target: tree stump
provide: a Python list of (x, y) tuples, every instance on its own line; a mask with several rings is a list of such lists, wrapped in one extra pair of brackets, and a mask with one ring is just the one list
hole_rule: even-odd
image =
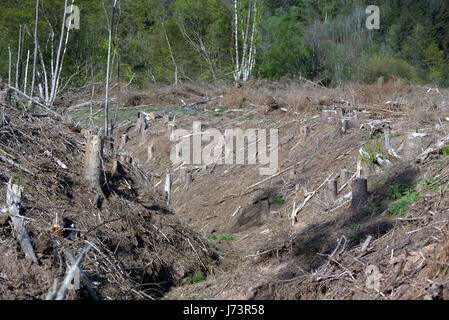
[(149, 145), (148, 146), (148, 154), (147, 163), (153, 159), (154, 153), (154, 141), (151, 141)]
[(332, 201), (335, 201), (337, 198), (338, 192), (337, 183), (337, 179), (335, 178), (333, 178), (328, 181), (328, 190), (329, 196)]
[(193, 180), (192, 174), (188, 171), (188, 170), (187, 168), (185, 175), (185, 182), (184, 189), (186, 192), (189, 188)]
[(348, 180), (349, 173), (348, 169), (342, 169), (341, 174), (341, 184), (344, 185)]
[(352, 200), (351, 207), (356, 208), (360, 205), (360, 203), (364, 201), (367, 197), (368, 193), (367, 188), (367, 179), (359, 178), (357, 178), (353, 180), (352, 189)]
[(175, 123), (171, 122), (168, 123), (167, 131), (167, 135), (170, 140), (170, 141), (174, 141), (175, 139), (174, 133), (176, 129), (176, 127)]
[(138, 136), (142, 136), (144, 131), (147, 129), (147, 125), (146, 116), (141, 112), (138, 113), (138, 118), (136, 124), (136, 131), (138, 135)]
[(349, 128), (349, 119), (347, 118), (343, 118), (342, 120), (341, 118), (341, 122), (342, 128), (341, 129), (343, 133), (346, 133)]
[(308, 135), (309, 137), (310, 131), (310, 130), (308, 126), (301, 126), (300, 129), (300, 135), (301, 139), (307, 139)]
[(321, 125), (332, 124), (334, 124), (335, 123), (337, 119), (337, 115), (335, 110), (322, 110), (321, 121)]
[(408, 133), (401, 147), (397, 150), (403, 158), (407, 160), (414, 159), (424, 151), (430, 146), (432, 142), (432, 138), (426, 134), (416, 133)]
[(87, 141), (85, 157), (84, 170), (84, 177), (89, 183), (90, 187), (95, 188), (101, 189), (101, 160), (103, 149), (103, 142), (102, 138), (98, 135), (92, 135), (88, 137)]
[(121, 136), (121, 140), (120, 149), (123, 149), (125, 147), (129, 140), (129, 137), (126, 133)]
[(260, 202), (261, 215), (264, 217), (264, 216), (268, 216), (270, 212), (270, 205), (268, 200), (264, 200)]

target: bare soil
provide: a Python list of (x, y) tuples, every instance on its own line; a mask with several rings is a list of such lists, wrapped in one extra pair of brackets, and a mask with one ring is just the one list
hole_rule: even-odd
[[(325, 188), (320, 189), (299, 213), (293, 226), (290, 219), (291, 211), (298, 206), (331, 175), (348, 168), (350, 177), (356, 172), (360, 148), (370, 149), (379, 146), (385, 155), (384, 127), (372, 132), (366, 124), (373, 120), (390, 119), (391, 145), (401, 156), (411, 150), (405, 140), (413, 133), (425, 133), (428, 145), (449, 134), (449, 91), (428, 91), (429, 87), (409, 86), (398, 78), (377, 86), (346, 85), (336, 89), (328, 89), (309, 83), (279, 82), (251, 82), (239, 87), (197, 85), (191, 84), (178, 87), (154, 87), (145, 92), (126, 90), (119, 109), (119, 121), (114, 131), (114, 149), (107, 144), (104, 159), (105, 178), (108, 182), (106, 197), (101, 209), (91, 207), (97, 191), (88, 189), (81, 176), (86, 133), (101, 133), (102, 119), (88, 116), (99, 111), (101, 106), (69, 108), (86, 101), (81, 92), (72, 94), (70, 105), (61, 105), (72, 120), (65, 123), (47, 118), (34, 118), (30, 112), (5, 100), (5, 112), (12, 120), (10, 125), (0, 129), (0, 154), (13, 160), (31, 171), (32, 175), (2, 161), (0, 194), (6, 194), (7, 181), (12, 178), (25, 188), (26, 203), (23, 214), (30, 218), (27, 227), (39, 258), (39, 266), (25, 260), (7, 219), (0, 223), (0, 297), (7, 299), (42, 299), (50, 289), (54, 278), (63, 276), (66, 269), (63, 251), (68, 248), (77, 255), (89, 242), (95, 245), (82, 266), (93, 280), (97, 294), (105, 299), (447, 299), (449, 295), (448, 176), (449, 158), (441, 153), (431, 154), (422, 164), (416, 161), (418, 155), (399, 160), (389, 156), (392, 165), (386, 168), (363, 165), (362, 174), (368, 181), (369, 198), (356, 208), (333, 201)], [(191, 130), (193, 121), (202, 121), (203, 129), (254, 128), (279, 130), (279, 173), (296, 163), (296, 167), (250, 189), (267, 177), (259, 175), (259, 165), (183, 165), (192, 172), (193, 182), (186, 191), (183, 168), (170, 162), (170, 153), (174, 144), (170, 140), (167, 120), (172, 120), (178, 128)], [(387, 190), (398, 183), (423, 191), (402, 215), (394, 215), (389, 211), (395, 203)], [(342, 132), (340, 124), (322, 122), (322, 109), (344, 108), (350, 125), (346, 132)], [(165, 116), (152, 120), (143, 138), (138, 135), (135, 127), (138, 111), (154, 112)], [(367, 285), (369, 266), (375, 266), (380, 272), (380, 288), (376, 290)], [(164, 202), (165, 175), (173, 172), (172, 198), (169, 207)], [(127, 152), (132, 161), (128, 166), (114, 171), (114, 162), (118, 152)], [(65, 229), (62, 235), (51, 234), (50, 229), (56, 214), (62, 214)], [(83, 289), (71, 292), (71, 299), (88, 298)], [(126, 146), (119, 149), (120, 139), (125, 132), (131, 138)], [(351, 192), (350, 183), (339, 192), (339, 198)], [(67, 164), (68, 170), (60, 169), (54, 157)], [(369, 235), (373, 238), (364, 252), (362, 246)], [(307, 137), (301, 136), (301, 130), (305, 125), (310, 131)], [(153, 158), (147, 158), (150, 144), (154, 147)], [(191, 281), (200, 271), (206, 277)], [(219, 235), (229, 235), (228, 239), (219, 242)], [(268, 201), (269, 209), (263, 208), (263, 201)], [(101, 100), (101, 87), (96, 93)]]

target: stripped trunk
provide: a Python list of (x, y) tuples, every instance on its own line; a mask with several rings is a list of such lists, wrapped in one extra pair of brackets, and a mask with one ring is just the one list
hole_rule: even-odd
[(8, 47), (9, 55), (9, 59), (8, 76), (8, 85), (11, 86), (11, 68), (12, 60), (11, 51), (10, 47)]
[(178, 67), (176, 61), (175, 61), (171, 46), (166, 30), (165, 26), (162, 20), (161, 18), (161, 23), (165, 37), (169, 50), (172, 62), (174, 66), (175, 70), (174, 77), (175, 75), (175, 85), (179, 84), (178, 83)]
[(51, 107), (54, 101), (56, 93), (56, 85), (58, 77), (60, 70), (59, 64), (61, 53), (64, 36), (64, 32), (66, 16), (67, 2), (67, 0), (65, 0), (64, 7), (63, 21), (62, 22), (60, 40), (57, 54), (56, 58), (56, 62), (54, 66), (54, 71), (52, 71), (52, 87), (49, 101), (47, 107)]
[(30, 94), (33, 98), (34, 94), (35, 82), (36, 64), (37, 60), (38, 40), (38, 36), (37, 32), (39, 15), (38, 9), (39, 7), (39, 0), (36, 0), (36, 4), (35, 21), (34, 40), (35, 44), (34, 51), (33, 66), (32, 77), (31, 90), (31, 94)]
[(236, 56), (235, 67), (234, 80), (236, 81), (240, 80), (239, 71), (239, 65), (240, 67), (239, 58), (239, 50), (238, 31), (238, 15), (237, 0), (234, 0), (234, 28), (235, 48), (235, 52)]
[(240, 62), (239, 38), (238, 40), (239, 33), (238, 14), (239, 10), (238, 9), (237, 0), (234, 0), (234, 36), (236, 60), (235, 62), (234, 79), (236, 81), (242, 80), (247, 82), (255, 65), (256, 49), (256, 45), (255, 45), (258, 28), (258, 17), (257, 0), (249, 0), (248, 6), (248, 10), (246, 18), (246, 23), (245, 25), (243, 18), (241, 22), (241, 39), (243, 47), (242, 50), (242, 57)]
[(116, 8), (117, 4), (117, 0), (114, 0), (114, 2), (112, 12), (112, 16), (109, 28), (108, 50), (107, 61), (106, 82), (105, 103), (105, 134), (107, 137), (109, 133), (108, 126), (109, 98), (109, 85), (110, 65), (111, 49), (112, 37), (112, 33)]
[[(23, 91), (26, 95), (27, 82), (28, 68), (30, 55), (30, 51), (28, 49), (27, 53), (27, 57), (25, 71)], [(32, 94), (31, 95), (32, 97)]]
[(16, 78), (15, 86), (19, 91), (19, 66), (21, 54), (22, 30), (22, 25), (20, 25), (19, 32), (18, 52), (17, 55), (16, 72)]

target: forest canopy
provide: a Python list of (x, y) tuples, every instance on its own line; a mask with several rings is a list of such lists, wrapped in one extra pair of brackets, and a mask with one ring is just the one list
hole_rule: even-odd
[[(112, 34), (111, 79), (116, 79), (119, 69), (122, 80), (142, 87), (151, 83), (171, 83), (187, 81), (218, 82), (246, 81), (251, 78), (277, 80), (283, 78), (306, 78), (331, 86), (337, 86), (347, 81), (370, 83), (396, 76), (417, 84), (432, 84), (443, 87), (449, 86), (449, 2), (445, 0), (269, 0), (118, 0), (114, 24), (110, 29), (113, 0), (69, 0), (68, 5), (72, 4), (80, 8), (80, 27), (64, 35), (64, 54), (60, 88), (78, 88), (88, 83), (105, 80), (109, 30)], [(26, 68), (26, 62), (33, 63), (36, 0), (0, 0), (0, 74), (3, 79), (12, 78), (12, 82), (23, 83), (27, 72), (27, 81), (31, 82), (31, 67)], [(64, 0), (39, 0), (37, 72), (37, 84), (44, 82), (44, 70), (50, 77), (60, 40), (64, 11)], [(371, 30), (366, 27), (366, 7), (373, 4), (380, 8), (380, 28)], [(12, 66), (9, 72), (10, 56)], [(19, 42), (23, 43), (19, 51)]]

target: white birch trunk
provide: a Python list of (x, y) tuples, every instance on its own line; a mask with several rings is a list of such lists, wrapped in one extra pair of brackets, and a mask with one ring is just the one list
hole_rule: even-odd
[(8, 84), (10, 87), (11, 83), (11, 70), (12, 58), (11, 51), (10, 47), (8, 47), (9, 55), (9, 60), (8, 77)]
[(56, 62), (54, 67), (54, 71), (52, 75), (52, 86), (49, 103), (50, 108), (53, 103), (55, 98), (56, 90), (56, 84), (60, 68), (59, 69), (59, 64), (61, 53), (64, 36), (64, 32), (66, 16), (67, 2), (67, 0), (65, 0), (64, 5), (64, 11), (62, 24), (61, 29), (60, 41), (56, 58)]
[(114, 0), (114, 2), (112, 12), (112, 16), (109, 28), (108, 50), (107, 63), (106, 82), (105, 103), (105, 134), (107, 137), (109, 133), (108, 126), (108, 122), (109, 100), (109, 84), (110, 66), (111, 50), (112, 36), (112, 32), (114, 20), (115, 12), (117, 4), (117, 0)]
[(36, 64), (37, 60), (38, 40), (38, 36), (37, 32), (39, 16), (38, 7), (39, 9), (39, 0), (36, 0), (36, 4), (35, 21), (34, 40), (35, 44), (34, 50), (33, 67), (32, 75), (31, 92), (31, 96), (35, 95), (34, 94), (35, 82)]
[(15, 86), (19, 91), (19, 65), (21, 53), (21, 48), (22, 30), (22, 25), (20, 25), (19, 34), (18, 52), (17, 55), (16, 72), (16, 79)]
[[(28, 68), (30, 55), (30, 51), (28, 49), (27, 53), (27, 57), (25, 71), (23, 91), (26, 95), (27, 82)], [(32, 97), (32, 94), (31, 95)]]
[(235, 51), (236, 58), (235, 65), (235, 69), (234, 80), (236, 81), (240, 80), (239, 73), (240, 66), (239, 57), (239, 50), (238, 31), (238, 13), (237, 0), (234, 0), (234, 25)]

